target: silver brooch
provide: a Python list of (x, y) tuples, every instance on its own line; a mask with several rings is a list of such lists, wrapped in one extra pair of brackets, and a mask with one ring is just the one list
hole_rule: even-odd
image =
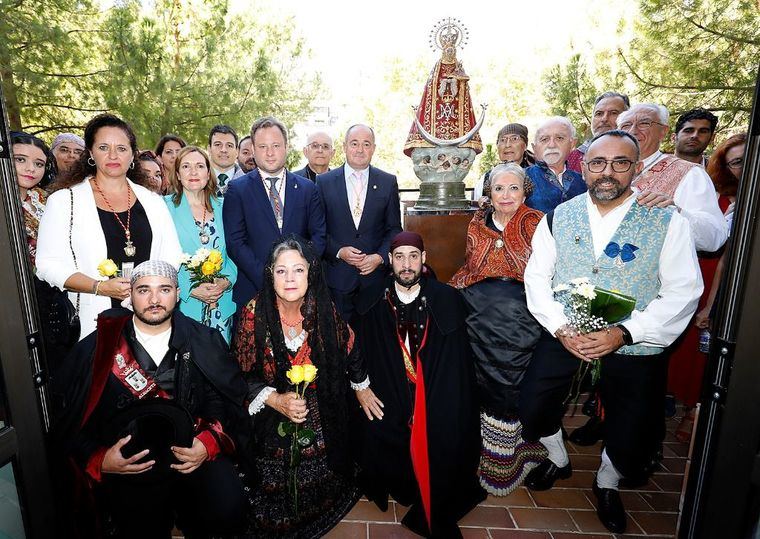
[(495, 242), (495, 247), (498, 249), (502, 248), (504, 244), (503, 240), (501, 239), (497, 239)]

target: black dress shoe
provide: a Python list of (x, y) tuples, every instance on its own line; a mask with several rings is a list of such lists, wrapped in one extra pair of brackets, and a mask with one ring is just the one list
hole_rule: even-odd
[(570, 462), (565, 466), (560, 468), (547, 458), (526, 476), (525, 485), (530, 489), (536, 491), (542, 491), (551, 489), (557, 479), (568, 479), (572, 474), (572, 468)]
[(597, 414), (597, 395), (596, 391), (592, 391), (587, 399), (582, 406), (582, 413), (590, 417), (595, 417)]
[(589, 446), (593, 445), (603, 438), (603, 433), (604, 421), (597, 416), (592, 416), (586, 423), (586, 424), (574, 430), (569, 436), (569, 440), (575, 444), (581, 446)]
[(624, 533), (626, 528), (626, 514), (618, 491), (613, 489), (600, 488), (594, 480), (592, 489), (597, 499), (597, 514), (600, 521), (611, 533)]

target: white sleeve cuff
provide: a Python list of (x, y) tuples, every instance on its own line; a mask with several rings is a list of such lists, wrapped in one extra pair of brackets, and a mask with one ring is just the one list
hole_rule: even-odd
[(350, 382), (351, 389), (355, 391), (359, 391), (367, 389), (370, 385), (370, 380), (368, 375), (363, 382), (358, 383)]
[(249, 405), (248, 410), (249, 415), (254, 415), (258, 413), (264, 409), (265, 403), (268, 398), (272, 393), (276, 391), (274, 387), (266, 386), (268, 387), (263, 388), (259, 393)]

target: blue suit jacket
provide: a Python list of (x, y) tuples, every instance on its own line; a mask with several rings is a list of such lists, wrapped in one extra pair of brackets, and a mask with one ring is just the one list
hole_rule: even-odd
[(341, 292), (349, 292), (368, 285), (375, 280), (383, 277), (387, 270), (386, 265), (381, 265), (370, 275), (360, 276), (356, 268), (337, 258), (337, 251), (344, 246), (352, 246), (367, 254), (380, 254), (387, 265), (390, 244), (394, 236), (401, 231), (399, 191), (396, 177), (370, 165), (365, 204), (358, 230), (354, 223), (349, 205), (345, 178), (344, 165), (318, 176), (316, 184), (319, 188), (325, 210), (327, 229), (327, 242), (325, 250), (326, 272), (327, 282), (330, 287)]
[(238, 278), (233, 291), (233, 298), (238, 307), (243, 307), (255, 296), (262, 287), (264, 269), (273, 244), (287, 234), (296, 234), (313, 243), (313, 248), (318, 256), (323, 253), (325, 246), (325, 214), (316, 184), (287, 171), (286, 176), (282, 231), (278, 228), (270, 202), (268, 193), (263, 184), (258, 168), (230, 183), (224, 199), (223, 218), (228, 252), (238, 268)]

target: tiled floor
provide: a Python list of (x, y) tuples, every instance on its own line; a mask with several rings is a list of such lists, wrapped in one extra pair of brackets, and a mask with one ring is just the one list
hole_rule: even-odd
[[(523, 486), (505, 498), (489, 497), (459, 522), (465, 539), (591, 539), (612, 537), (598, 520), (595, 510), (595, 498), (591, 490), (594, 473), (598, 467), (601, 444), (591, 447), (577, 447), (567, 443), (574, 472), (571, 478), (559, 481), (552, 490), (544, 492), (530, 492)], [(622, 492), (622, 499), (628, 513), (628, 533), (622, 537), (673, 537), (675, 534), (681, 487), (689, 445), (675, 441), (673, 432), (678, 422), (676, 418), (668, 422), (668, 434), (665, 441), (663, 465), (644, 488)], [(406, 508), (395, 503), (384, 513), (379, 511), (375, 505), (362, 500), (326, 538), (331, 539), (395, 539), (419, 537), (399, 524)], [(568, 432), (585, 422), (587, 418), (580, 414), (564, 419)]]

